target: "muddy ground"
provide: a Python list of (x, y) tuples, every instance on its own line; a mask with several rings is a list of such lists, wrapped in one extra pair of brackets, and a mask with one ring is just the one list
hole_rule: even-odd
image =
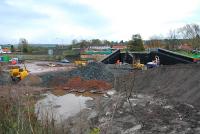
[(192, 106), (184, 103), (179, 103), (168, 100), (166, 97), (159, 97), (152, 95), (139, 94), (135, 94), (128, 100), (125, 94), (118, 94), (118, 93), (110, 97), (100, 97), (93, 101), (87, 101), (88, 109), (84, 110), (76, 116), (68, 119), (66, 122), (67, 129), (69, 133), (88, 133), (90, 130), (90, 128), (99, 128), (101, 134), (136, 134), (167, 134), (165, 133), (174, 134), (196, 134), (200, 133), (200, 124), (199, 120), (200, 118), (200, 114), (199, 110)]
[[(87, 101), (88, 109), (84, 110), (76, 116), (67, 120), (67, 125), (66, 126), (69, 133), (88, 133), (91, 128), (99, 128), (101, 134), (108, 134), (112, 133), (119, 134), (123, 133), (128, 134), (136, 133), (137, 134), (145, 134), (149, 133), (154, 134), (166, 133), (175, 134), (196, 134), (200, 133), (200, 111), (199, 102), (200, 98), (199, 91), (199, 80), (198, 78), (200, 71), (199, 72), (200, 65), (183, 65), (163, 66), (159, 68), (152, 69), (141, 71), (142, 70), (121, 69), (117, 67), (109, 65), (109, 69), (114, 75), (119, 76), (114, 79), (114, 88), (118, 92), (113, 95), (105, 95), (101, 97), (97, 97), (94, 101)], [(116, 70), (124, 70), (119, 73), (119, 71), (115, 74)]]
[[(76, 68), (73, 63), (65, 63), (53, 62), (33, 61), (26, 61), (26, 63), (24, 64), (11, 65), (8, 63), (0, 63), (0, 96), (2, 97), (9, 96), (7, 95), (15, 96), (16, 93), (19, 93), (20, 95), (24, 95), (28, 92), (32, 94), (38, 94), (43, 93), (46, 91), (52, 90), (53, 89), (49, 86), (46, 86), (45, 82), (43, 80), (40, 75), (44, 75), (48, 77), (48, 75), (55, 72), (55, 73), (62, 72), (67, 72)], [(26, 68), (29, 72), (29, 74), (27, 78), (22, 81), (13, 82), (10, 77), (9, 72), (13, 65), (14, 66), (19, 66), (23, 69), (25, 64)], [(53, 64), (56, 66), (51, 66), (49, 65)]]
[[(74, 134), (81, 133), (89, 133), (93, 128), (97, 128), (103, 134), (122, 134), (120, 133), (130, 134), (134, 133), (139, 134), (158, 134), (162, 133), (177, 134), (187, 134), (200, 133), (200, 103), (199, 105), (200, 97), (200, 82), (199, 78), (200, 74), (200, 65), (184, 65), (162, 66), (161, 67), (147, 70), (132, 70), (130, 66), (104, 65), (99, 63), (95, 63), (86, 67), (78, 68), (68, 72), (64, 71), (48, 73), (30, 77), (26, 81), (21, 83), (21, 86), (26, 85), (31, 85), (39, 87), (43, 87), (53, 88), (59, 85), (65, 84), (71, 78), (79, 76), (86, 80), (102, 80), (110, 83), (114, 86), (111, 88), (117, 92), (113, 95), (105, 94), (102, 96), (98, 96), (92, 101), (88, 101), (87, 104), (88, 108), (83, 110), (79, 114), (64, 121), (63, 123), (66, 129), (65, 133), (70, 133)], [(7, 81), (3, 75), (6, 75), (1, 73), (0, 82)], [(31, 81), (37, 81), (34, 83)]]

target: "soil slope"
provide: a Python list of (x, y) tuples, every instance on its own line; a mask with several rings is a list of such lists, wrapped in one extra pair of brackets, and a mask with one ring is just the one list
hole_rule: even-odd
[(164, 66), (159, 68), (151, 69), (144, 71), (134, 72), (133, 75), (135, 75), (134, 89), (133, 90), (145, 93), (159, 93), (167, 95), (173, 99), (174, 100), (188, 103), (193, 105), (200, 106), (199, 102), (200, 100), (200, 65), (194, 64), (192, 65), (182, 65)]

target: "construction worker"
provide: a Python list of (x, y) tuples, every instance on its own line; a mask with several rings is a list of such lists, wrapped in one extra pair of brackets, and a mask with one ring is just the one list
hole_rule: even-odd
[(116, 60), (118, 61), (115, 63), (119, 65), (120, 64), (120, 60)]
[(156, 54), (155, 58), (155, 62), (158, 66), (160, 64), (160, 60), (158, 56)]

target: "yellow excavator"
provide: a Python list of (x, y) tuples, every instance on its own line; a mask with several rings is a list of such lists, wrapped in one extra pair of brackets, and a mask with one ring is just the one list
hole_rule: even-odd
[(17, 66), (13, 66), (10, 71), (10, 76), (13, 82), (14, 81), (18, 81), (22, 80), (28, 76), (29, 74), (29, 72), (26, 68), (25, 64), (24, 63), (24, 68)]
[(129, 53), (129, 54), (132, 58), (132, 65), (133, 69), (145, 70), (146, 69), (145, 65), (141, 63), (139, 58), (136, 58), (133, 54)]
[(133, 63), (133, 68), (135, 69), (139, 69), (143, 70), (145, 66), (145, 65), (140, 63), (140, 59), (136, 59), (138, 60), (134, 60)]
[(87, 61), (80, 60), (76, 60), (75, 63), (76, 66), (86, 66), (87, 65)]

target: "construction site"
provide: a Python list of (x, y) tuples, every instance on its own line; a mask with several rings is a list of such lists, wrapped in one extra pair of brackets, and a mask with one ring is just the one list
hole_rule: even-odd
[[(200, 71), (199, 58), (188, 57), (165, 49), (155, 49), (148, 52), (123, 52), (118, 49), (112, 50), (104, 47), (99, 53), (98, 48), (93, 48), (95, 51), (86, 50), (80, 56), (80, 60), (64, 62), (48, 61), (39, 61), (27, 60), (21, 63), (17, 60), (14, 62), (9, 60), (7, 56), (3, 58), (10, 62), (1, 62), (0, 83), (0, 98), (5, 101), (5, 108), (13, 104), (8, 101), (9, 99), (20, 106), (24, 105), (29, 107), (23, 114), (27, 114), (29, 127), (26, 133), (52, 133), (81, 134), (175, 134), (196, 134), (200, 133), (200, 79), (199, 81)], [(1, 133), (20, 133), (19, 128), (23, 126), (20, 120), (14, 121), (13, 126), (7, 127), (2, 124), (7, 118), (2, 117), (3, 121), (0, 121), (0, 127), (7, 131), (0, 132)], [(39, 131), (32, 120), (40, 122), (40, 126), (44, 126), (44, 131)], [(23, 117), (19, 111), (14, 114), (17, 118)], [(22, 99), (27, 101), (23, 103)], [(31, 113), (30, 107), (33, 107)], [(12, 109), (6, 109), (7, 112)]]

